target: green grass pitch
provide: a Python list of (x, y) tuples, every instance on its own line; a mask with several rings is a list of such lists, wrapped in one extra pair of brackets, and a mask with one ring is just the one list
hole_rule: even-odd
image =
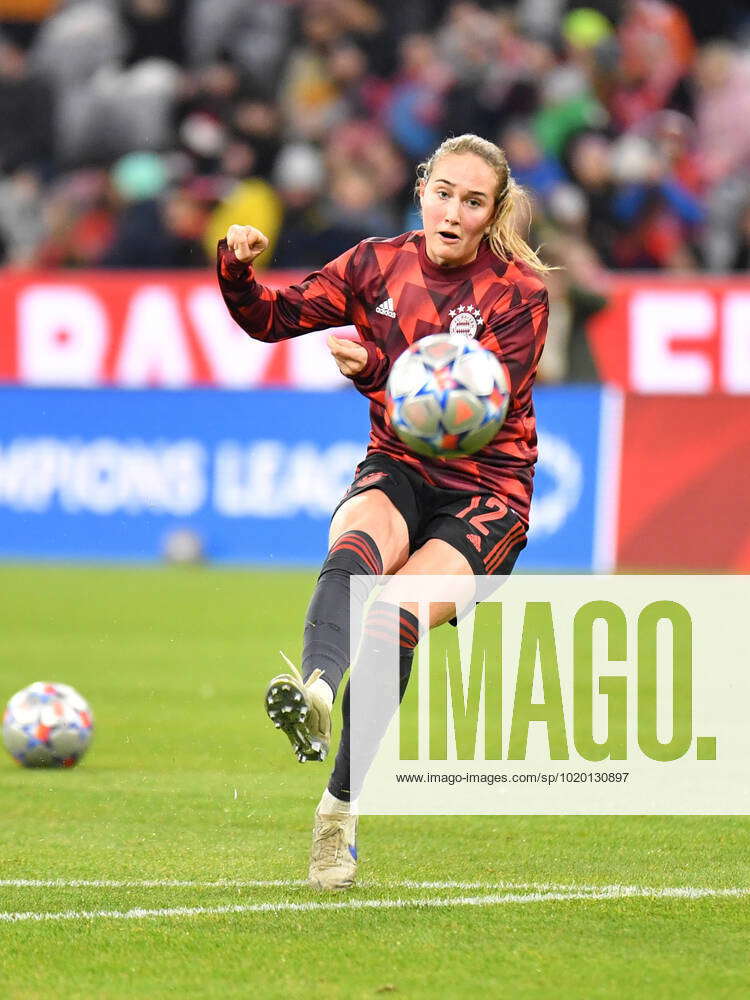
[[(257, 572), (213, 569), (10, 567), (0, 568), (0, 700), (39, 678), (74, 684), (92, 702), (96, 716), (96, 741), (82, 766), (69, 771), (26, 771), (0, 756), (0, 914), (69, 914), (68, 919), (0, 921), (0, 995), (9, 1000), (148, 997), (475, 997), (744, 997), (750, 994), (750, 897), (666, 898), (623, 896), (577, 899), (575, 886), (750, 887), (750, 822), (745, 818), (533, 817), (471, 818), (364, 817), (360, 824), (361, 884), (348, 894), (322, 897), (300, 884), (251, 885), (239, 883), (305, 879), (312, 814), (329, 766), (296, 764), (286, 740), (271, 727), (262, 710), (263, 685), (279, 666), (278, 648), (298, 658), (303, 615), (313, 578), (311, 572)], [(542, 883), (565, 886), (540, 902), (532, 889), (409, 886), (408, 882)], [(118, 920), (104, 911), (187, 910)], [(468, 905), (465, 899), (494, 894), (501, 899), (490, 905)], [(58, 881), (52, 886), (9, 884), (24, 880)], [(74, 882), (120, 882), (126, 885), (87, 885)], [(424, 901), (395, 908), (396, 899)]]

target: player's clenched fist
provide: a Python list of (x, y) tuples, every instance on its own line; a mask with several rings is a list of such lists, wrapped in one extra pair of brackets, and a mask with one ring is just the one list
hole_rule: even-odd
[(269, 240), (261, 231), (251, 226), (231, 225), (227, 233), (227, 246), (233, 250), (238, 260), (245, 263), (251, 263), (269, 246)]
[(330, 351), (342, 373), (346, 376), (351, 377), (358, 374), (365, 368), (368, 356), (365, 348), (360, 344), (350, 340), (329, 335), (327, 342)]

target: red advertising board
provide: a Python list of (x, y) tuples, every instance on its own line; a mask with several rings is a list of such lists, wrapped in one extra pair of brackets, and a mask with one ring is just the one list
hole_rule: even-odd
[(704, 571), (750, 572), (750, 399), (717, 394), (703, 397), (655, 397), (630, 393), (625, 399), (621, 457), (617, 557), (618, 568), (627, 570)]
[(603, 379), (626, 390), (642, 393), (706, 394), (711, 393), (750, 394), (750, 278), (654, 278), (644, 275), (613, 278), (610, 304), (592, 320), (589, 329), (591, 344)]
[[(251, 342), (234, 324), (223, 304), (212, 272), (10, 272), (0, 274), (0, 381), (34, 385), (98, 386), (103, 385), (184, 387), (206, 385), (237, 387), (272, 385), (326, 389), (343, 384), (325, 346), (325, 335), (310, 335), (272, 346)], [(750, 394), (750, 279), (673, 279), (640, 275), (613, 278), (610, 305), (591, 321), (590, 337), (604, 380), (626, 390), (647, 393), (705, 394), (709, 393)], [(300, 279), (301, 273), (265, 272), (263, 281), (277, 287)]]
[[(253, 341), (234, 323), (223, 303), (216, 280), (211, 273), (85, 272), (14, 273), (5, 271), (0, 282), (0, 381), (38, 386), (154, 386), (180, 388), (207, 385), (235, 388), (277, 385), (313, 389), (332, 389), (345, 384), (326, 346), (324, 332), (270, 345)], [(300, 273), (276, 273), (263, 279), (276, 287), (300, 279)]]

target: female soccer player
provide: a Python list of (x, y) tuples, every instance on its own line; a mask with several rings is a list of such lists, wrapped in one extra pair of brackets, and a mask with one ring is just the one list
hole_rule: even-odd
[[(329, 336), (328, 346), (342, 373), (370, 400), (371, 432), (367, 454), (332, 518), (328, 552), (311, 600), (305, 621), (301, 673), (294, 668), (272, 680), (266, 694), (266, 711), (288, 736), (299, 761), (325, 759), (330, 741), (332, 703), (349, 663), (350, 578), (355, 574), (508, 575), (525, 543), (537, 445), (531, 390), (546, 334), (548, 309), (547, 292), (540, 276), (547, 268), (514, 228), (513, 217), (525, 195), (512, 179), (503, 150), (474, 134), (446, 139), (418, 171), (417, 187), (424, 228), (389, 239), (366, 239), (297, 285), (273, 291), (256, 281), (251, 262), (269, 245), (265, 236), (252, 226), (232, 225), (218, 249), (218, 277), (224, 299), (234, 319), (254, 339), (272, 342), (331, 327), (355, 324), (360, 343)], [(391, 364), (416, 339), (446, 331), (473, 337), (500, 359), (512, 390), (507, 420), (493, 441), (473, 456), (430, 460), (411, 452), (392, 431), (384, 406), (384, 389)], [(343, 730), (334, 769), (315, 814), (309, 882), (322, 890), (352, 886), (356, 871), (356, 815), (351, 811), (349, 737), (349, 686), (342, 704)], [(390, 616), (399, 615), (401, 694), (405, 688), (418, 636), (418, 618), (407, 608), (395, 608), (381, 598), (370, 606), (362, 641), (382, 641)], [(455, 606), (431, 605), (430, 628), (454, 618)]]

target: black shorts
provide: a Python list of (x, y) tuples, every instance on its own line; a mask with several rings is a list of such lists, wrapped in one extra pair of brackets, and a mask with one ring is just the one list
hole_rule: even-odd
[(416, 470), (385, 455), (371, 454), (358, 466), (351, 486), (337, 506), (336, 510), (351, 497), (372, 489), (382, 490), (404, 518), (409, 532), (410, 555), (431, 538), (442, 539), (465, 556), (475, 575), (508, 575), (512, 570), (518, 556), (526, 544), (526, 528), (521, 518), (500, 499), (489, 494), (442, 488), (428, 484)]

